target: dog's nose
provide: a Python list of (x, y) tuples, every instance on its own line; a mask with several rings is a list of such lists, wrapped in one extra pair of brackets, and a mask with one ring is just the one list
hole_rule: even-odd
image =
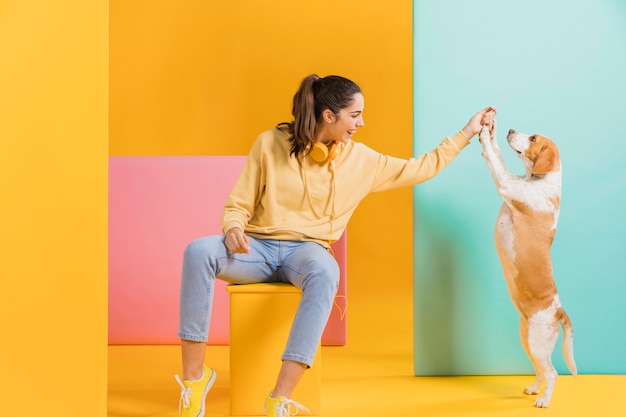
[(509, 132), (509, 134), (513, 134), (517, 132), (513, 129), (510, 129)]

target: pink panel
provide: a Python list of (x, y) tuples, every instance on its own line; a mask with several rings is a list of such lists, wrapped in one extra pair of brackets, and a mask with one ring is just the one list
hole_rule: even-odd
[[(180, 277), (183, 251), (190, 241), (201, 236), (221, 233), (220, 221), (223, 205), (245, 162), (245, 156), (210, 156), (168, 157), (109, 157), (109, 344), (177, 344), (178, 309)], [(324, 345), (343, 345), (346, 341), (346, 236), (332, 246), (339, 263), (342, 277), (336, 303), (322, 340)], [(218, 280), (209, 338), (209, 344), (229, 344), (229, 299), (224, 282)]]
[(345, 345), (347, 336), (347, 244), (346, 240), (347, 236), (347, 230), (339, 240), (332, 245), (332, 251), (340, 267), (340, 281), (338, 291), (335, 300), (335, 304), (328, 322), (322, 337), (322, 345), (331, 346), (333, 345), (338, 346)]
[[(171, 344), (180, 342), (177, 337), (180, 274), (184, 249), (191, 240), (201, 236), (221, 233), (220, 219), (223, 205), (245, 161), (245, 157), (109, 157), (109, 344)], [(229, 305), (224, 282), (219, 282), (217, 287), (209, 341), (213, 344), (228, 344), (228, 330)]]

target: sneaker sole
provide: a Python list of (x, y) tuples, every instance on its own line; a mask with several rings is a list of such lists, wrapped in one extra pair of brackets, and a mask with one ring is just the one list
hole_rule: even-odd
[(215, 370), (211, 369), (212, 373), (211, 377), (207, 383), (202, 397), (202, 402), (201, 407), (199, 413), (196, 417), (204, 417), (205, 413), (205, 400), (208, 393), (214, 384), (216, 379), (216, 374)]

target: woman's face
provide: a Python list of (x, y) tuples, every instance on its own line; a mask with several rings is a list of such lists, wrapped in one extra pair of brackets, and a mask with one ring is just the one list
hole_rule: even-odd
[(358, 128), (364, 126), (363, 114), (364, 106), (364, 96), (360, 93), (355, 94), (351, 103), (340, 111), (338, 115), (331, 114), (330, 118), (331, 122), (328, 127), (327, 132), (327, 136), (330, 140), (345, 143), (349, 141), (356, 132)]

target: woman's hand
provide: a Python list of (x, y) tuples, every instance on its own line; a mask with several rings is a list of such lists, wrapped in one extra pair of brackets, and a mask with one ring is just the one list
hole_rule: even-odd
[(228, 250), (233, 253), (242, 253), (249, 254), (249, 239), (240, 228), (236, 227), (230, 229), (226, 232), (225, 237), (224, 243)]
[(487, 126), (490, 131), (492, 131), (494, 118), (497, 112), (496, 107), (490, 106), (480, 111), (473, 116), (462, 130), (464, 134), (468, 140), (480, 132), (483, 126)]

